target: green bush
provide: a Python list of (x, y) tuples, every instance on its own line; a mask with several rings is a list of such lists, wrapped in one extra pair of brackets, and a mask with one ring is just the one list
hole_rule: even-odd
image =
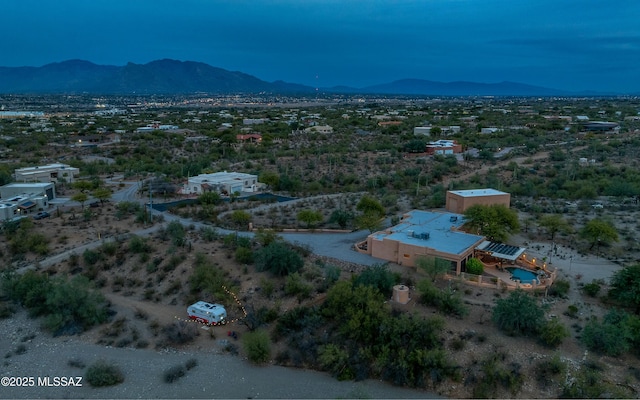
[(478, 259), (476, 258), (470, 258), (466, 263), (466, 271), (470, 274), (478, 275), (482, 275), (484, 271), (484, 266), (482, 262)]
[(582, 332), (581, 339), (588, 349), (615, 357), (625, 353), (631, 349), (637, 347), (640, 342), (640, 317), (621, 311), (613, 309), (606, 314), (601, 322), (594, 318), (588, 321)]
[(251, 362), (259, 364), (267, 362), (269, 360), (271, 351), (271, 343), (267, 331), (263, 330), (256, 330), (256, 331), (245, 333), (242, 340), (244, 350), (248, 358)]
[(144, 238), (138, 236), (134, 236), (130, 239), (129, 244), (129, 249), (132, 253), (136, 254), (145, 253), (149, 253), (151, 250), (151, 248)]
[(88, 280), (82, 276), (76, 276), (68, 280), (63, 277), (50, 278), (46, 275), (33, 271), (28, 271), (22, 275), (5, 274), (2, 279), (3, 292), (11, 299), (20, 303), (34, 316), (45, 316), (44, 327), (54, 333), (54, 335), (78, 333), (94, 325), (104, 322), (107, 318), (107, 306), (103, 297), (99, 292), (92, 290)]
[(87, 266), (92, 266), (102, 259), (102, 254), (97, 251), (86, 249), (83, 253), (82, 257), (83, 257), (84, 264)]
[(570, 281), (562, 279), (558, 279), (554, 281), (549, 290), (549, 295), (557, 297), (566, 298), (570, 288)]
[(217, 299), (223, 299), (229, 297), (223, 287), (227, 287), (231, 291), (231, 285), (226, 281), (224, 271), (211, 262), (203, 253), (197, 253), (193, 273), (189, 279), (191, 293), (199, 295), (210, 296)]
[(553, 319), (548, 321), (543, 324), (540, 330), (539, 337), (542, 343), (550, 347), (556, 347), (561, 344), (563, 340), (569, 336), (569, 331), (558, 319)]
[(250, 248), (244, 247), (237, 247), (235, 253), (235, 259), (238, 263), (243, 264), (253, 264), (254, 260), (253, 252)]
[(298, 271), (303, 267), (304, 261), (298, 252), (292, 249), (285, 243), (277, 241), (271, 243), (265, 247), (256, 252), (254, 257), (257, 270), (260, 271), (268, 271), (277, 276), (284, 276)]
[(92, 386), (97, 387), (111, 386), (124, 382), (124, 376), (120, 368), (113, 364), (110, 364), (104, 361), (98, 361), (87, 368), (85, 376), (86, 381)]
[(544, 321), (544, 313), (534, 298), (530, 296), (521, 290), (516, 290), (509, 295), (506, 299), (498, 299), (496, 305), (493, 309), (492, 319), (500, 329), (509, 335), (522, 335), (537, 334), (542, 326)]
[(284, 291), (286, 295), (294, 296), (298, 296), (298, 299), (301, 300), (309, 298), (312, 290), (312, 286), (305, 282), (302, 278), (300, 274), (296, 272), (287, 276), (285, 282)]
[(354, 282), (354, 286), (363, 285), (371, 286), (376, 288), (386, 297), (390, 297), (392, 294), (393, 286), (398, 283), (400, 278), (398, 274), (390, 271), (386, 265), (377, 264), (367, 268), (357, 276)]
[(583, 288), (581, 289), (585, 292), (584, 293), (591, 297), (596, 297), (601, 289), (601, 285), (597, 282), (595, 280), (588, 284), (585, 284)]
[(439, 289), (428, 279), (423, 279), (417, 283), (417, 290), (420, 295), (419, 302), (426, 305), (435, 306), (440, 313), (447, 315), (453, 315), (460, 318), (465, 316), (468, 314), (469, 310), (465, 304), (460, 293), (450, 288)]

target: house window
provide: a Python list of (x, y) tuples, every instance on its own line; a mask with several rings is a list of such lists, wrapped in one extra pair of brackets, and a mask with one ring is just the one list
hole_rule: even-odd
[(410, 258), (410, 255), (405, 253), (404, 255), (403, 253), (403, 257), (406, 259)]

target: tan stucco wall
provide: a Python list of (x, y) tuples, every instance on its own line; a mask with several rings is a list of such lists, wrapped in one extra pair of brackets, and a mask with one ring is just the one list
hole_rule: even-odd
[(473, 255), (474, 249), (485, 239), (480, 240), (461, 254), (452, 254), (440, 252), (432, 248), (424, 246), (418, 246), (387, 239), (377, 240), (370, 236), (367, 240), (368, 244), (368, 250), (373, 257), (396, 263), (403, 266), (416, 267), (416, 259), (421, 256), (436, 257), (450, 261), (455, 262), (457, 266), (456, 271), (458, 275), (461, 271), (461, 262)]
[(468, 196), (461, 196), (455, 193), (447, 191), (446, 196), (446, 202), (445, 207), (447, 211), (459, 214), (463, 214), (468, 208), (474, 205), (490, 205), (499, 204), (507, 206), (505, 207), (510, 207), (510, 194), (508, 193), (493, 195), (466, 197)]

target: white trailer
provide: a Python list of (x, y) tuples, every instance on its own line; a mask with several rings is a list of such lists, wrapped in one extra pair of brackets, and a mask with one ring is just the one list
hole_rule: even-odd
[(216, 325), (226, 323), (227, 314), (224, 306), (217, 304), (213, 304), (202, 301), (200, 301), (191, 305), (187, 308), (187, 312), (190, 319), (209, 325)]

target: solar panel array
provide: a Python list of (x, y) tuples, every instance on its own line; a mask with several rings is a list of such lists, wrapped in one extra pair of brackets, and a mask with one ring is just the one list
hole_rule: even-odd
[(506, 255), (512, 256), (517, 252), (521, 249), (520, 248), (515, 246), (504, 244), (502, 243), (492, 242), (484, 249), (483, 250)]

